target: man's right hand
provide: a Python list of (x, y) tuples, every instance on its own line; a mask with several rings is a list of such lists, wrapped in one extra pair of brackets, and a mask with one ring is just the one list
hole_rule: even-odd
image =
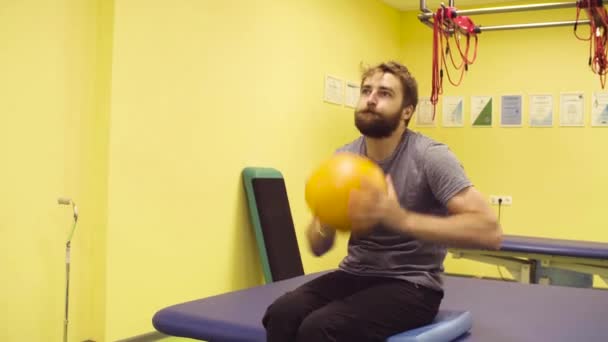
[(311, 250), (315, 256), (321, 256), (331, 249), (333, 245), (335, 238), (335, 230), (327, 227), (323, 226), (317, 217), (314, 217), (310, 223), (307, 230), (307, 236), (309, 244)]

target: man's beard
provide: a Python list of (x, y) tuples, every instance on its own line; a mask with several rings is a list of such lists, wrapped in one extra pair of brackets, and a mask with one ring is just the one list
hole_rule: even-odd
[(391, 115), (386, 116), (367, 108), (360, 111), (355, 111), (355, 124), (359, 131), (364, 135), (371, 138), (385, 138), (390, 136), (398, 127), (401, 120), (400, 111), (397, 112)]

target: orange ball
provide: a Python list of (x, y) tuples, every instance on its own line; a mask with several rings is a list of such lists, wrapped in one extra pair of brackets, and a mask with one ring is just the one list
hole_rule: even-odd
[(360, 188), (361, 181), (366, 178), (369, 183), (382, 191), (386, 191), (387, 185), (383, 170), (376, 164), (368, 158), (353, 153), (343, 152), (334, 155), (322, 163), (312, 173), (306, 183), (305, 192), (306, 203), (312, 212), (323, 224), (340, 231), (350, 231), (351, 224), (348, 214), (348, 203), (351, 190)]

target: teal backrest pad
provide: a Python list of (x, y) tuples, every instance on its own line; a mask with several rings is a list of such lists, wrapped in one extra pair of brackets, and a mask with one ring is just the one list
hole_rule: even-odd
[(304, 274), (300, 253), (283, 176), (278, 170), (271, 168), (248, 167), (243, 170), (242, 174), (251, 223), (254, 230), (265, 279), (267, 283), (290, 278)]

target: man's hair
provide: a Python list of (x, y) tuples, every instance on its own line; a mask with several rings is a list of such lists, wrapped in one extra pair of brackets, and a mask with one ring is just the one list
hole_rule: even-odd
[(415, 110), (418, 103), (418, 87), (417, 82), (406, 67), (398, 62), (394, 61), (387, 61), (389, 62), (382, 63), (375, 66), (364, 68), (361, 81), (361, 87), (364, 81), (369, 77), (378, 72), (394, 74), (400, 81), (403, 89), (403, 94), (402, 109), (410, 105), (413, 106), (413, 111)]

